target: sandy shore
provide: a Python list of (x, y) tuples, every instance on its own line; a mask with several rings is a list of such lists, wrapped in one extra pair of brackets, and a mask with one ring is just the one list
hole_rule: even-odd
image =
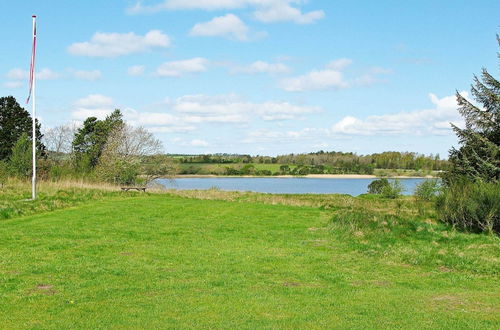
[[(222, 176), (214, 175), (177, 175), (175, 178), (230, 178), (308, 178), (331, 179), (374, 179), (378, 177), (374, 175), (350, 174), (310, 174), (303, 176), (282, 175), (272, 176), (252, 176), (248, 175), (244, 176), (232, 176), (220, 175)], [(390, 178), (404, 179), (415, 178), (433, 178), (435, 177), (429, 176), (422, 177), (408, 176), (391, 176)]]

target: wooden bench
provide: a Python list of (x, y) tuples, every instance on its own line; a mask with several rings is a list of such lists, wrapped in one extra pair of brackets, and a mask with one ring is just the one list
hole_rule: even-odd
[(145, 192), (146, 191), (146, 187), (121, 187), (121, 190), (124, 191), (134, 190), (141, 191)]

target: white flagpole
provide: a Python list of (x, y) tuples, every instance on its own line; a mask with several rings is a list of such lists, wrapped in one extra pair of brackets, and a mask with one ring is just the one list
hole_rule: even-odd
[[(32, 71), (33, 69), (32, 94), (32, 109), (33, 113), (32, 120), (32, 175), (32, 199), (35, 200), (36, 198), (36, 89), (35, 91), (36, 85), (36, 75), (35, 64), (35, 60), (33, 57), (33, 66)], [(32, 16), (33, 30), (33, 39), (37, 38), (36, 37), (36, 16), (34, 15)]]

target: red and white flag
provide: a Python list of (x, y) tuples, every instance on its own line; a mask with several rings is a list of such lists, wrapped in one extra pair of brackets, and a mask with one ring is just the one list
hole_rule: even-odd
[(33, 84), (35, 70), (35, 66), (36, 46), (36, 17), (37, 16), (33, 15), (33, 40), (32, 47), (31, 62), (30, 66), (29, 87), (29, 92), (26, 103), (29, 103), (31, 96), (32, 92)]

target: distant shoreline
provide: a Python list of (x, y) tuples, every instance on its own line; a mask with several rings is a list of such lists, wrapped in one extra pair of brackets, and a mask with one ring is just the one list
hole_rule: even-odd
[(357, 174), (310, 174), (302, 176), (285, 175), (267, 176), (261, 176), (243, 175), (239, 176), (219, 175), (205, 175), (188, 174), (184, 175), (176, 175), (173, 179), (182, 178), (304, 178), (327, 179), (375, 179), (379, 178), (398, 179), (426, 179), (437, 178), (429, 175), (425, 176), (395, 176), (381, 177), (373, 175)]

